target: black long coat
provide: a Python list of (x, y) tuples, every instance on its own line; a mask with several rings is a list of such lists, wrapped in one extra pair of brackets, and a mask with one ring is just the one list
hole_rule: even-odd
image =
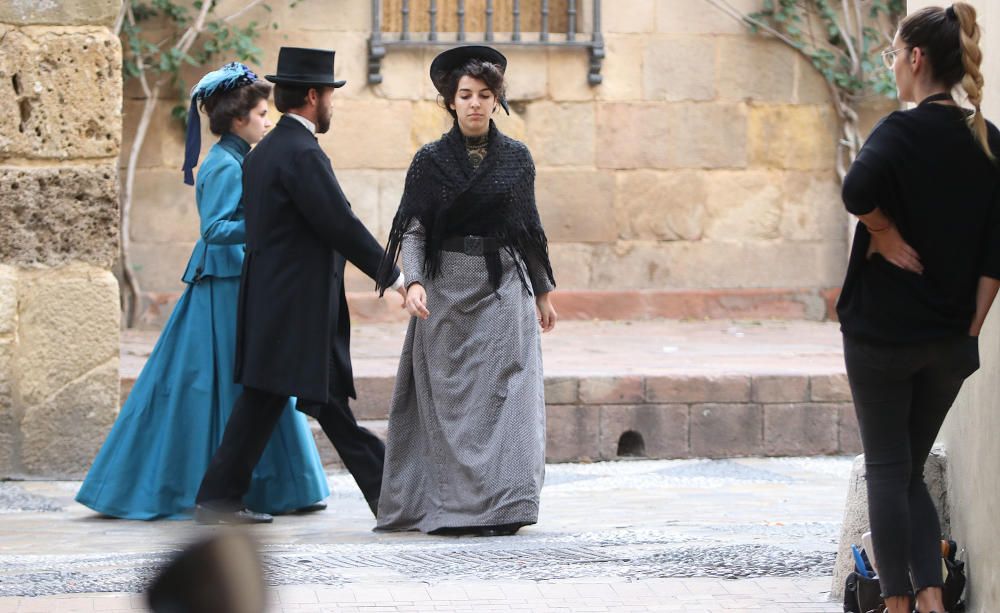
[(235, 381), (245, 386), (319, 403), (356, 396), (350, 357), (350, 321), (343, 283), (345, 258), (374, 279), (384, 250), (353, 212), (336, 179), (330, 161), (310, 131), (295, 119), (284, 115), (269, 134), (246, 156), (243, 171), (243, 190), (246, 225), (246, 254), (242, 270), (237, 327)]

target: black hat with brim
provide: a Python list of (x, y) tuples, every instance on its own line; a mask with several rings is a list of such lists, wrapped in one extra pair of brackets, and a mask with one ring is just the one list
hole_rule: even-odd
[[(445, 95), (444, 89), (450, 74), (455, 70), (461, 68), (471, 60), (478, 60), (494, 64), (499, 67), (501, 73), (505, 73), (507, 65), (507, 58), (497, 50), (491, 47), (479, 45), (464, 45), (449, 49), (437, 55), (432, 62), (430, 68), (430, 77), (435, 87), (441, 95)], [(506, 98), (502, 98), (498, 101), (509, 116), (510, 112)]]
[(346, 80), (335, 80), (334, 75), (334, 65), (335, 51), (329, 50), (289, 47), (283, 47), (279, 50), (277, 74), (264, 76), (268, 81), (278, 84), (340, 88), (346, 84)]

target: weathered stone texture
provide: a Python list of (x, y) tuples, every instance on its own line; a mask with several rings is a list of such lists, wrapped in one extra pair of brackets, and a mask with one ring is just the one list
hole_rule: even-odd
[(627, 432), (633, 432), (641, 436), (644, 444), (644, 457), (653, 458), (680, 458), (688, 456), (688, 407), (684, 405), (612, 405), (601, 407), (600, 420), (600, 456), (605, 459), (614, 459), (618, 457), (618, 448), (621, 436)]
[(701, 457), (730, 457), (758, 455), (762, 452), (763, 417), (760, 405), (716, 404), (705, 404), (691, 406), (690, 439), (690, 448), (692, 456)]
[[(725, 13), (701, 2), (693, 2), (682, 0), (654, 0), (656, 11), (656, 30), (663, 33), (700, 34), (737, 34), (746, 35), (746, 27)], [(745, 13), (750, 13), (760, 10), (761, 5), (760, 0), (728, 0), (728, 4)]]
[(0, 262), (31, 265), (57, 265), (74, 261), (91, 263), (109, 269), (116, 258), (118, 249), (118, 176), (115, 162), (91, 165), (65, 165), (57, 167), (0, 166)]
[(37, 26), (5, 31), (0, 38), (0, 159), (14, 157), (59, 159), (109, 157), (118, 155), (121, 138), (121, 49), (118, 39), (105, 29), (51, 29)]
[(551, 407), (546, 416), (546, 461), (553, 462), (595, 460), (599, 459), (598, 455), (600, 430), (600, 407), (595, 405), (559, 405)]
[(764, 405), (764, 452), (768, 455), (780, 456), (816, 454), (833, 454), (839, 451), (838, 428), (838, 407), (829, 405), (797, 403)]
[(21, 426), (22, 437), (20, 453), (20, 461), (25, 471), (31, 474), (56, 474), (69, 478), (80, 478), (89, 466), (104, 440), (118, 413), (118, 360), (117, 356), (69, 382), (40, 404), (27, 407)]
[(648, 0), (615, 0), (612, 6), (602, 15), (603, 19), (602, 29), (608, 33), (643, 33), (652, 31), (656, 22), (655, 17), (656, 5)]
[(796, 51), (779, 41), (768, 41), (755, 37), (743, 35), (720, 37), (719, 44), (719, 82), (726, 85), (719, 88), (719, 96), (728, 99), (749, 99), (774, 102), (792, 102), (794, 93)]
[[(559, 289), (588, 289), (591, 285), (591, 276), (594, 246), (576, 243), (549, 243), (550, 260)], [(559, 295), (558, 291), (555, 295)]]
[(155, 292), (180, 292), (184, 286), (181, 278), (195, 245), (196, 236), (189, 242), (166, 242), (162, 243), (138, 241), (130, 243), (130, 259), (133, 271), (139, 278), (140, 286), (144, 291)]
[(19, 415), (15, 413), (14, 395), (14, 380), (16, 375), (13, 371), (12, 364), (17, 316), (17, 272), (13, 267), (0, 265), (0, 476), (12, 473), (15, 459), (14, 453), (16, 442), (16, 433), (19, 428)]
[(122, 0), (61, 0), (57, 1), (19, 0), (6, 0), (0, 4), (0, 23), (23, 25), (53, 24), (58, 25), (99, 25), (111, 27), (118, 13)]
[(806, 170), (830, 169), (834, 168), (835, 139), (837, 127), (835, 115), (829, 106), (806, 106), (769, 105), (750, 108), (748, 133), (750, 160), (753, 165), (766, 166), (774, 168)]
[(152, 243), (190, 243), (196, 241), (200, 234), (200, 219), (195, 198), (195, 189), (191, 186), (178, 192), (177, 185), (182, 183), (182, 174), (179, 170), (158, 168), (145, 170), (136, 174), (135, 190), (133, 198), (130, 233), (133, 241)]
[(595, 116), (594, 105), (589, 103), (554, 103), (545, 101), (528, 105), (525, 114), (526, 142), (537, 166), (593, 166), (595, 153)]
[(715, 171), (706, 175), (704, 180), (707, 185), (705, 206), (706, 218), (704, 235), (706, 239), (728, 241), (774, 239), (778, 237), (784, 196), (781, 174), (753, 171)]
[[(334, 169), (357, 168), (406, 168), (417, 148), (411, 141), (411, 127), (412, 105), (405, 101), (339, 99), (335, 97), (331, 131), (319, 137), (320, 143), (331, 158)], [(366, 142), (365, 146), (357, 145)]]
[(18, 305), (18, 346), (17, 355), (20, 396), (26, 406), (38, 405), (47, 401), (67, 385), (96, 368), (119, 357), (119, 328), (118, 283), (109, 271), (79, 264), (58, 269), (22, 270), (19, 276)]
[(556, 242), (607, 242), (616, 240), (616, 230), (614, 224), (614, 178), (610, 173), (597, 171), (557, 170), (540, 170), (536, 180), (536, 188), (538, 208), (549, 240)]
[(705, 219), (705, 204), (707, 197), (707, 174), (695, 171), (660, 171), (639, 170), (616, 173), (615, 209), (619, 238), (627, 240), (698, 240), (703, 236)]
[(688, 100), (713, 100), (716, 96), (716, 46), (715, 39), (710, 37), (673, 37), (666, 39), (657, 39), (649, 41), (645, 47), (643, 61), (643, 75), (644, 99), (651, 100), (681, 101)]
[(614, 104), (599, 104), (597, 119), (597, 158), (599, 167), (621, 169), (648, 168), (741, 168), (747, 165), (746, 136), (747, 132), (746, 110), (743, 104), (687, 103), (655, 104)]

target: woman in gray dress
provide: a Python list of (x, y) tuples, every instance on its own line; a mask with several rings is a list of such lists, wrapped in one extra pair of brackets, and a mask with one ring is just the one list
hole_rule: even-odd
[(377, 530), (417, 530), (437, 534), (513, 535), (522, 526), (536, 523), (545, 456), (545, 410), (539, 328), (547, 332), (555, 326), (556, 314), (548, 298), (555, 284), (534, 196), (535, 167), (525, 145), (500, 133), (490, 117), (499, 105), (507, 109), (504, 93), (505, 56), (490, 47), (464, 46), (441, 53), (431, 64), (431, 78), (455, 121), (451, 131), (417, 151), (408, 171), (403, 197), (389, 238), (380, 286), (383, 290), (401, 252), (407, 285), (406, 307), (412, 316), (403, 348), (391, 408)]

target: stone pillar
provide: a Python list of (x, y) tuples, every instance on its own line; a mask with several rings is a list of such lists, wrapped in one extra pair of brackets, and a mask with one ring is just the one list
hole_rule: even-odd
[(11, 476), (71, 477), (84, 474), (116, 416), (118, 405), (119, 303), (117, 282), (111, 271), (118, 252), (119, 187), (117, 164), (121, 141), (122, 65), (120, 42), (112, 30), (122, 0), (67, 0), (60, 2), (13, 1), (0, 3), (0, 478)]
[[(980, 340), (981, 370), (967, 381), (946, 422), (942, 437), (948, 453), (948, 497), (954, 538), (967, 550), (970, 606), (969, 611), (982, 612), (995, 611), (1000, 600), (1000, 531), (997, 526), (1000, 503), (1000, 481), (994, 471), (1000, 464), (1000, 449), (995, 440), (1000, 426), (1000, 305), (994, 304)], [(994, 0), (965, 0), (976, 7), (984, 34), (981, 41), (984, 53), (984, 114), (995, 123), (1000, 119), (1000, 41), (996, 38), (1000, 30), (1000, 5)], [(930, 5), (948, 5), (926, 0), (909, 0), (908, 7), (911, 11)]]

